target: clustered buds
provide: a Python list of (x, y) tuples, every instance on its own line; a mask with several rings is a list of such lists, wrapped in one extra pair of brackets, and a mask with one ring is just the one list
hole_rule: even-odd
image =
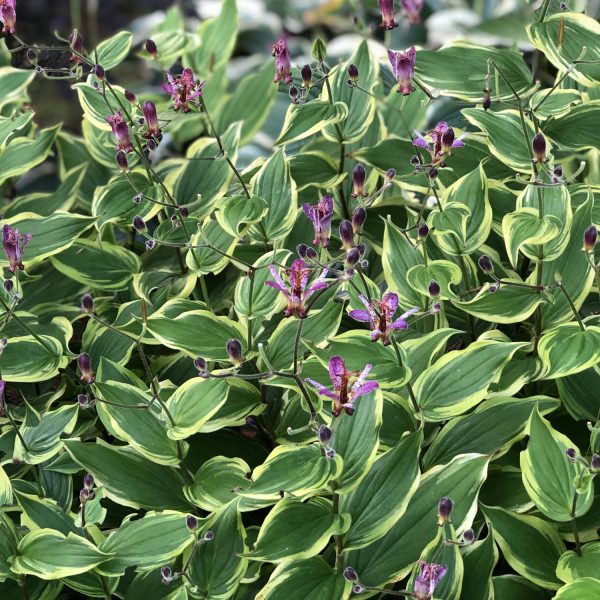
[(90, 500), (95, 496), (93, 489), (94, 485), (94, 480), (91, 474), (87, 473), (83, 479), (83, 487), (80, 491), (79, 497), (80, 499), (80, 504), (83, 506)]

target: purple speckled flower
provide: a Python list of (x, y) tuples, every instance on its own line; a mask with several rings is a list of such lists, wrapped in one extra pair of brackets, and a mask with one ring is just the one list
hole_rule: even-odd
[(404, 95), (408, 95), (415, 90), (413, 84), (414, 70), (416, 58), (416, 51), (414, 46), (405, 51), (396, 51), (388, 50), (388, 56), (394, 76), (398, 83), (398, 87), (397, 92)]
[(270, 265), (269, 268), (274, 279), (265, 282), (265, 284), (281, 292), (287, 300), (288, 305), (284, 312), (286, 318), (295, 314), (300, 318), (305, 318), (307, 314), (305, 303), (316, 291), (326, 288), (329, 284), (325, 279), (328, 271), (325, 268), (309, 287), (307, 282), (314, 271), (315, 270), (307, 266), (303, 259), (296, 259), (292, 264), (285, 272), (289, 279), (289, 285), (286, 284), (280, 275), (275, 265)]
[(0, 21), (3, 25), (2, 33), (15, 33), (16, 29), (16, 0), (0, 0)]
[(389, 30), (398, 27), (394, 20), (394, 0), (379, 0), (379, 6), (380, 8), (382, 21), (380, 26), (382, 29)]
[(276, 73), (274, 77), (274, 82), (277, 83), (282, 80), (287, 84), (292, 83), (293, 79), (291, 73), (291, 60), (288, 48), (287, 43), (284, 39), (280, 39), (272, 46), (272, 55), (275, 59), (275, 65)]
[(303, 210), (305, 214), (312, 222), (314, 227), (315, 233), (313, 244), (321, 244), (324, 248), (328, 245), (331, 232), (331, 223), (333, 215), (333, 200), (331, 195), (327, 194), (315, 205), (303, 204)]
[(359, 309), (350, 311), (349, 316), (357, 321), (369, 323), (371, 330), (371, 337), (372, 341), (377, 341), (381, 339), (383, 344), (387, 346), (391, 343), (390, 337), (395, 329), (408, 329), (407, 317), (417, 312), (418, 308), (412, 308), (396, 319), (394, 317), (398, 307), (398, 296), (394, 293), (389, 292), (383, 296), (382, 300), (373, 299), (370, 303), (362, 293), (359, 297), (365, 306), (366, 310)]
[(402, 6), (406, 12), (408, 22), (411, 24), (418, 24), (420, 21), (420, 13), (422, 9), (424, 4), (424, 0), (402, 0)]
[(121, 151), (128, 153), (133, 151), (129, 129), (123, 118), (122, 114), (119, 110), (118, 112), (105, 118), (111, 127), (113, 135), (117, 143), (116, 149), (117, 153)]
[(419, 600), (432, 600), (433, 594), (435, 589), (448, 570), (446, 566), (434, 563), (428, 563), (420, 560), (419, 564), (420, 574), (415, 578), (413, 593), (413, 597)]
[(438, 162), (446, 155), (450, 155), (452, 148), (464, 147), (464, 141), (462, 141), (463, 136), (456, 138), (453, 130), (446, 122), (442, 121), (437, 123), (435, 127), (430, 131), (429, 136), (431, 139), (431, 143), (427, 140), (423, 134), (414, 129), (415, 138), (412, 145), (425, 149), (431, 154), (432, 160), (432, 164)]
[(9, 225), (5, 224), (2, 231), (3, 235), (3, 249), (9, 261), (9, 270), (14, 273), (17, 268), (23, 271), (24, 267), (22, 260), (25, 246), (32, 239), (32, 234), (20, 234), (18, 230), (13, 228)]
[(333, 400), (332, 414), (337, 417), (344, 411), (349, 415), (352, 415), (355, 409), (355, 401), (360, 397), (378, 388), (378, 383), (375, 381), (364, 381), (372, 368), (372, 364), (367, 364), (362, 371), (349, 371), (346, 367), (344, 360), (338, 356), (332, 356), (329, 362), (329, 375), (333, 386), (333, 390), (308, 377), (306, 381), (314, 387), (319, 390), (319, 394), (327, 397)]
[(167, 72), (168, 83), (162, 85), (163, 90), (171, 95), (173, 102), (173, 111), (190, 112), (190, 104), (198, 105), (194, 100), (202, 95), (202, 88), (206, 81), (197, 81), (191, 68), (187, 68), (182, 71), (180, 76), (176, 77)]

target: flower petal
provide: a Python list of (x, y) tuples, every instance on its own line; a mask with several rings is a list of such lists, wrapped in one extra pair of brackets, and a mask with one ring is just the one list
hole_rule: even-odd
[(342, 383), (342, 378), (347, 372), (346, 366), (344, 361), (341, 357), (337, 356), (331, 356), (329, 363), (329, 373), (331, 381), (335, 389), (337, 390), (341, 387)]
[(371, 322), (371, 317), (368, 311), (364, 310), (360, 310), (352, 310), (347, 314), (353, 319), (362, 322)]

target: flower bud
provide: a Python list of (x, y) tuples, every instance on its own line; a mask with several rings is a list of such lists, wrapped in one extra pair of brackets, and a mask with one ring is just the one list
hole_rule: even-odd
[(308, 64), (302, 67), (301, 72), (301, 77), (303, 81), (303, 85), (305, 88), (309, 88), (311, 86), (312, 82), (312, 71), (311, 66)]
[(237, 339), (233, 338), (227, 341), (226, 348), (229, 359), (234, 365), (239, 365), (243, 360), (243, 355), (241, 342)]
[(490, 90), (486, 87), (483, 91), (483, 96), (482, 105), (484, 110), (487, 111), (491, 106), (491, 99)]
[(429, 284), (428, 289), (429, 295), (433, 298), (437, 298), (440, 294), (441, 290), (439, 285), (437, 281), (433, 280), (431, 280)]
[(212, 541), (214, 538), (214, 532), (212, 531), (208, 531), (204, 534), (203, 539), (205, 541)]
[(479, 266), (483, 272), (488, 273), (492, 273), (494, 272), (494, 268), (493, 263), (490, 257), (486, 255), (482, 255), (479, 259), (478, 262)]
[(467, 544), (472, 544), (475, 540), (475, 534), (474, 530), (471, 528), (466, 530), (463, 534), (463, 541)]
[(346, 580), (351, 582), (355, 582), (358, 581), (358, 576), (354, 568), (350, 566), (344, 570), (343, 575)]
[(396, 175), (396, 173), (395, 169), (391, 168), (390, 168), (386, 171), (385, 176), (385, 178), (390, 181), (394, 179)]
[(345, 219), (340, 222), (339, 228), (339, 232), (342, 245), (343, 249), (349, 250), (353, 245), (353, 237), (354, 233), (353, 229), (352, 224), (349, 220)]
[(499, 284), (497, 283), (493, 284), (488, 288), (488, 290), (490, 293), (496, 293), (499, 288)]
[(356, 247), (358, 250), (361, 257), (364, 256), (364, 255), (366, 251), (366, 245), (365, 243), (361, 243), (356, 246)]
[(336, 454), (334, 449), (332, 448), (328, 448), (325, 452), (325, 457), (330, 460), (334, 459)]
[(316, 260), (318, 257), (317, 251), (312, 247), (308, 246), (306, 252), (306, 258), (310, 260)]
[(319, 428), (318, 433), (319, 442), (322, 444), (326, 444), (330, 442), (332, 438), (333, 434), (331, 429), (325, 425), (321, 425)]
[(438, 175), (438, 169), (434, 167), (432, 167), (428, 172), (428, 177), (432, 180), (434, 180)]
[(101, 81), (104, 81), (105, 77), (105, 71), (103, 67), (99, 64), (94, 65), (94, 73), (97, 78)]
[(87, 502), (88, 500), (92, 499), (92, 498), (94, 494), (91, 490), (84, 488), (80, 490), (79, 499), (80, 499), (80, 503), (83, 507)]
[(421, 161), (419, 156), (415, 154), (411, 157), (410, 162), (411, 165), (416, 166), (421, 164)]
[(122, 173), (124, 173), (128, 171), (128, 162), (127, 157), (125, 152), (121, 151), (119, 151), (116, 155), (116, 162)]
[(134, 204), (140, 204), (143, 198), (142, 194), (140, 193), (133, 196), (132, 200)]
[(85, 353), (80, 353), (77, 359), (77, 363), (80, 370), (81, 374), (80, 380), (84, 381), (89, 384), (93, 383), (95, 380), (95, 374), (92, 370), (91, 361), (89, 354)]
[(94, 304), (93, 297), (89, 294), (84, 294), (81, 300), (81, 308), (84, 313), (93, 313), (94, 311)]
[(124, 95), (127, 101), (133, 105), (137, 104), (137, 98), (135, 94), (130, 90), (126, 89), (124, 92)]
[(87, 394), (81, 393), (77, 395), (77, 399), (78, 403), (80, 409), (84, 410), (88, 408), (93, 404), (90, 400)]
[(359, 77), (359, 73), (358, 68), (355, 64), (351, 64), (348, 68), (348, 75), (349, 77), (351, 82), (354, 83), (358, 82)]
[(84, 476), (83, 480), (83, 484), (85, 489), (91, 490), (94, 486), (94, 480), (92, 475), (88, 473)]
[(157, 47), (155, 43), (152, 39), (148, 39), (147, 41), (146, 39), (145, 46), (146, 50), (154, 59), (158, 58), (158, 52)]
[(291, 85), (288, 92), (291, 100), (293, 104), (298, 104), (299, 98), (298, 100), (299, 92), (298, 87)]
[(419, 239), (423, 240), (428, 237), (429, 232), (429, 228), (427, 224), (427, 223), (424, 222), (419, 225), (418, 230), (418, 235)]
[(354, 233), (361, 233), (362, 229), (367, 217), (367, 210), (363, 207), (357, 207), (354, 211), (352, 217), (352, 225)]
[(192, 530), (192, 531), (196, 529), (198, 525), (198, 521), (196, 517), (194, 515), (188, 514), (186, 517), (186, 525), (188, 529)]
[(532, 141), (532, 148), (535, 162), (544, 162), (546, 157), (546, 141), (544, 135), (539, 131), (534, 137)]
[(151, 251), (149, 250), (154, 250), (154, 248), (156, 245), (156, 241), (154, 240), (146, 240), (146, 244), (145, 245), (149, 253)]
[(442, 134), (441, 140), (442, 146), (442, 150), (448, 153), (450, 153), (453, 144), (455, 140), (455, 133), (452, 127), (448, 126)]
[(593, 224), (587, 228), (584, 233), (584, 250), (587, 252), (593, 252), (595, 246), (597, 241), (597, 228)]
[(438, 507), (438, 525), (442, 525), (445, 523), (450, 521), (450, 516), (453, 509), (453, 501), (448, 497), (441, 497)]
[(573, 448), (567, 448), (565, 452), (567, 456), (571, 462), (574, 462), (577, 456), (577, 453), (575, 449)]
[(304, 259), (307, 257), (307, 253), (308, 247), (305, 243), (301, 243), (297, 245), (296, 249), (297, 253), (300, 257)]
[(353, 183), (353, 191), (350, 196), (354, 198), (361, 196), (365, 196), (364, 187), (366, 176), (366, 172), (364, 168), (361, 164), (357, 164), (354, 168), (352, 173)]
[(352, 593), (356, 595), (361, 594), (365, 591), (365, 589), (362, 585), (358, 584), (356, 584), (352, 586)]
[(349, 250), (346, 255), (345, 261), (345, 265), (347, 268), (351, 268), (355, 266), (359, 262), (360, 258), (360, 254), (358, 248), (354, 247)]
[(26, 59), (33, 65), (37, 64), (38, 58), (37, 52), (32, 48), (29, 48), (26, 53)]
[(172, 572), (172, 571), (168, 566), (164, 566), (160, 568), (161, 578), (161, 582), (166, 585), (167, 585), (172, 582), (174, 578)]
[(207, 361), (202, 357), (199, 356), (194, 359), (193, 363), (195, 368), (198, 370), (200, 374), (206, 373), (207, 371), (207, 366), (208, 368)]
[(146, 230), (146, 225), (144, 220), (141, 216), (137, 215), (133, 218), (132, 224), (135, 230), (139, 232), (142, 232)]
[(13, 290), (14, 286), (12, 279), (6, 279), (5, 281), (4, 279), (3, 285), (6, 292), (9, 293)]
[(600, 469), (600, 454), (593, 454), (591, 461), (591, 469), (594, 471), (599, 471)]

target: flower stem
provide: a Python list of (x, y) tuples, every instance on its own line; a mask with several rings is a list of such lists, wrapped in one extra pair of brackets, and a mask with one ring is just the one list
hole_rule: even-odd
[(565, 297), (576, 319), (581, 330), (584, 331), (586, 330), (582, 320), (576, 307), (570, 295), (564, 286), (562, 281), (558, 281), (557, 284), (561, 290)]

